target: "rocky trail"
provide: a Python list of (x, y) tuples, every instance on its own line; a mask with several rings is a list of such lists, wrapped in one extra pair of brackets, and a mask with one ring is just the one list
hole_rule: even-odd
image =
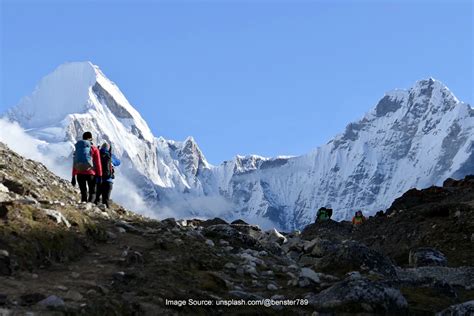
[(308, 225), (302, 232), (281, 233), (275, 230), (263, 231), (257, 226), (240, 221), (229, 223), (217, 218), (209, 220), (151, 220), (114, 204), (110, 209), (77, 203), (78, 191), (67, 182), (50, 173), (43, 165), (23, 158), (0, 143), (0, 315), (277, 315), (340, 315), (348, 314), (371, 315), (469, 315), (474, 313), (473, 220), (474, 180), (470, 177), (460, 181), (448, 180), (443, 187), (410, 191), (395, 201), (388, 211), (371, 218), (357, 230), (348, 223), (330, 221)]
[(67, 263), (52, 263), (47, 267), (41, 267), (30, 272), (24, 271), (16, 273), (14, 276), (2, 279), (2, 294), (8, 297), (18, 299), (12, 304), (18, 304), (16, 312), (31, 310), (31, 306), (49, 297), (54, 296), (58, 298), (45, 305), (63, 307), (67, 303), (69, 310), (79, 310), (87, 306), (87, 301), (99, 298), (110, 293), (110, 286), (116, 278), (120, 278), (126, 263), (129, 248), (145, 250), (144, 239), (135, 237), (135, 235), (127, 236), (110, 226), (105, 228), (113, 229), (117, 234), (109, 233), (114, 238), (104, 243), (98, 243), (88, 251), (83, 254), (80, 259)]

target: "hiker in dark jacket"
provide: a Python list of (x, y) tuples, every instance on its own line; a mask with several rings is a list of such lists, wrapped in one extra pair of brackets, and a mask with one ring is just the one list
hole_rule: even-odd
[(76, 176), (81, 193), (81, 202), (94, 202), (96, 198), (96, 183), (101, 180), (102, 172), (102, 168), (99, 151), (92, 143), (92, 134), (86, 131), (83, 135), (82, 140), (79, 140), (75, 145), (74, 160), (72, 172), (72, 178), (71, 182), (74, 187), (76, 184)]
[(101, 147), (100, 152), (102, 167), (102, 180), (98, 187), (98, 194), (95, 201), (95, 204), (98, 204), (101, 196), (102, 196), (102, 203), (109, 209), (109, 201), (113, 185), (114, 177), (115, 179), (114, 167), (119, 166), (121, 162), (112, 152), (112, 146), (105, 142)]
[(317, 211), (315, 223), (316, 222), (319, 222), (328, 220), (331, 218), (333, 211), (331, 208), (322, 207)]

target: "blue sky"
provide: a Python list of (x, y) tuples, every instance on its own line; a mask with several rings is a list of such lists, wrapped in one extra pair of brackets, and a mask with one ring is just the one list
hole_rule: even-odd
[(443, 81), (462, 100), (473, 105), (473, 1), (263, 1), (43, 1), (1, 0), (0, 30), (1, 43), (0, 112), (17, 103), (21, 97), (30, 93), (39, 79), (63, 62), (89, 60), (98, 65), (109, 78), (115, 82), (148, 122), (155, 135), (182, 141), (188, 135), (194, 136), (210, 162), (216, 164), (240, 154), (258, 154), (266, 156), (303, 154), (326, 142), (352, 121), (360, 118), (375, 105), (387, 90), (410, 87), (417, 80), (431, 76)]

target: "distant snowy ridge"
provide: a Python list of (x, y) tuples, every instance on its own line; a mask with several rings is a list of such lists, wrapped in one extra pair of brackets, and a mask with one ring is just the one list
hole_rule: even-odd
[(243, 162), (236, 160), (229, 164), (252, 165), (243, 176), (239, 167), (224, 191), (243, 212), (266, 217), (286, 228), (301, 227), (314, 220), (315, 210), (322, 206), (332, 206), (335, 210), (334, 219), (348, 219), (358, 208), (370, 214), (388, 207), (393, 200), (412, 187), (425, 187), (440, 183), (448, 177), (461, 177), (474, 171), (473, 146), (473, 111), (470, 106), (459, 102), (443, 84), (431, 78), (419, 81), (409, 91), (397, 90), (387, 93), (379, 102), (375, 108), (358, 121), (348, 125), (344, 133), (337, 136), (327, 144), (306, 155), (287, 159)]
[(60, 160), (67, 161), (72, 150), (72, 144), (87, 130), (91, 131), (99, 143), (105, 140), (111, 143), (124, 162), (119, 171), (140, 189), (139, 193), (159, 216), (199, 216), (204, 217), (221, 216), (228, 219), (243, 218), (262, 223), (273, 224), (284, 229), (300, 228), (314, 220), (315, 211), (322, 206), (331, 206), (335, 210), (334, 219), (348, 219), (357, 208), (369, 213), (387, 208), (394, 199), (412, 187), (425, 187), (442, 182), (447, 177), (461, 177), (474, 171), (473, 142), (474, 110), (468, 105), (461, 102), (440, 82), (431, 78), (418, 81), (410, 90), (391, 90), (362, 119), (347, 126), (345, 131), (326, 144), (303, 156), (268, 158), (255, 155), (239, 156), (218, 166), (210, 166), (192, 136), (181, 142), (154, 137), (145, 121), (127, 100), (114, 83), (105, 77), (98, 67), (88, 62), (63, 64), (49, 75), (42, 79), (31, 96), (25, 98), (7, 113), (8, 117), (27, 129), (29, 134), (50, 144), (50, 150), (57, 152)]

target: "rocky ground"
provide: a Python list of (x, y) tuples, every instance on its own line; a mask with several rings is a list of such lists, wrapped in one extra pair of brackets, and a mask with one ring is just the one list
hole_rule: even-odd
[(351, 314), (372, 315), (386, 314), (401, 315), (467, 315), (474, 313), (473, 222), (474, 181), (470, 178), (460, 181), (447, 180), (443, 187), (409, 191), (385, 213), (369, 219), (362, 227), (354, 230), (349, 223), (332, 221), (310, 225), (301, 232), (281, 233), (274, 230), (266, 231), (242, 221), (227, 223), (221, 219), (205, 220), (150, 220), (116, 205), (109, 209), (77, 203), (78, 193), (69, 183), (53, 175), (43, 165), (21, 157), (0, 143), (0, 315), (73, 315), (77, 314), (94, 315), (256, 314), (313, 315)]

